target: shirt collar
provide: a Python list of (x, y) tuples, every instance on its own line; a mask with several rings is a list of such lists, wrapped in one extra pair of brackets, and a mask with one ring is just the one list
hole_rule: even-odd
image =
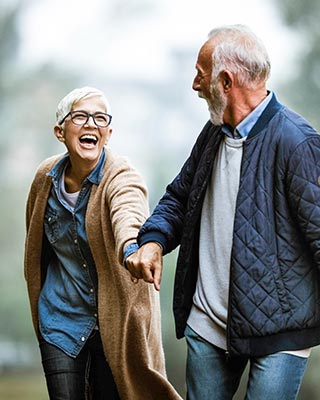
[[(99, 184), (102, 178), (103, 173), (103, 169), (106, 155), (105, 148), (103, 148), (100, 158), (97, 165), (96, 166), (91, 172), (86, 179), (92, 183), (93, 184)], [(51, 176), (56, 181), (58, 181), (62, 175), (63, 172), (65, 168), (69, 162), (69, 155), (67, 152), (58, 162), (47, 174), (47, 176)]]
[(269, 103), (271, 99), (273, 94), (272, 92), (268, 92), (267, 96), (258, 106), (237, 125), (235, 129), (231, 126), (227, 124), (222, 125), (222, 130), (224, 134), (232, 138), (243, 138), (248, 136), (250, 132)]

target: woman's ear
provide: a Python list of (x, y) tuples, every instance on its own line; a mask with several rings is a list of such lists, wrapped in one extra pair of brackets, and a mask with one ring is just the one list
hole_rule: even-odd
[(54, 128), (54, 133), (58, 140), (62, 142), (64, 142), (65, 138), (64, 140), (64, 132), (61, 126), (59, 125), (55, 125)]
[(111, 135), (113, 131), (114, 130), (110, 127), (106, 128), (108, 129), (106, 138), (105, 143), (105, 145), (107, 145)]

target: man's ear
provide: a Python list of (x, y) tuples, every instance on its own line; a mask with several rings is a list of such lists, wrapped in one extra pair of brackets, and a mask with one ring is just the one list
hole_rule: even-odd
[(234, 79), (233, 74), (226, 70), (221, 72), (221, 80), (223, 88), (225, 93), (229, 92), (232, 87), (233, 87), (234, 83)]
[(57, 125), (55, 125), (54, 128), (54, 133), (57, 138), (59, 141), (64, 142), (65, 138), (64, 140), (64, 132), (61, 126)]

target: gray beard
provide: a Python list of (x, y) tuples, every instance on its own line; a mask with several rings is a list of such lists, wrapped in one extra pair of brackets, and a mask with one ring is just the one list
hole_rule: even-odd
[(207, 99), (206, 100), (208, 105), (208, 109), (210, 114), (210, 119), (213, 124), (217, 126), (219, 126), (223, 125), (224, 121), (223, 120), (223, 116), (225, 108), (224, 104), (219, 104), (217, 108), (217, 106), (213, 106), (211, 101)]
[(202, 92), (198, 92), (198, 96), (201, 98), (205, 99), (207, 103), (211, 121), (214, 125), (219, 126), (223, 125), (224, 121), (223, 122), (223, 117), (226, 106), (226, 99), (221, 96), (220, 95), (218, 99), (208, 99), (208, 98), (204, 96)]

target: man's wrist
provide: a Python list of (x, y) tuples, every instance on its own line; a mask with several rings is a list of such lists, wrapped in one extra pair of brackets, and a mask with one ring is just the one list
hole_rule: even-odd
[(163, 252), (163, 245), (162, 247), (161, 243), (154, 241), (152, 242), (148, 242), (150, 243), (154, 243), (159, 246), (162, 252)]
[(157, 232), (151, 231), (153, 232), (147, 232), (140, 236), (138, 234), (138, 242), (140, 247), (141, 247), (146, 244), (151, 242), (159, 244), (159, 246), (161, 246), (163, 255), (164, 254), (166, 254), (166, 239), (165, 235), (160, 232), (156, 231)]

